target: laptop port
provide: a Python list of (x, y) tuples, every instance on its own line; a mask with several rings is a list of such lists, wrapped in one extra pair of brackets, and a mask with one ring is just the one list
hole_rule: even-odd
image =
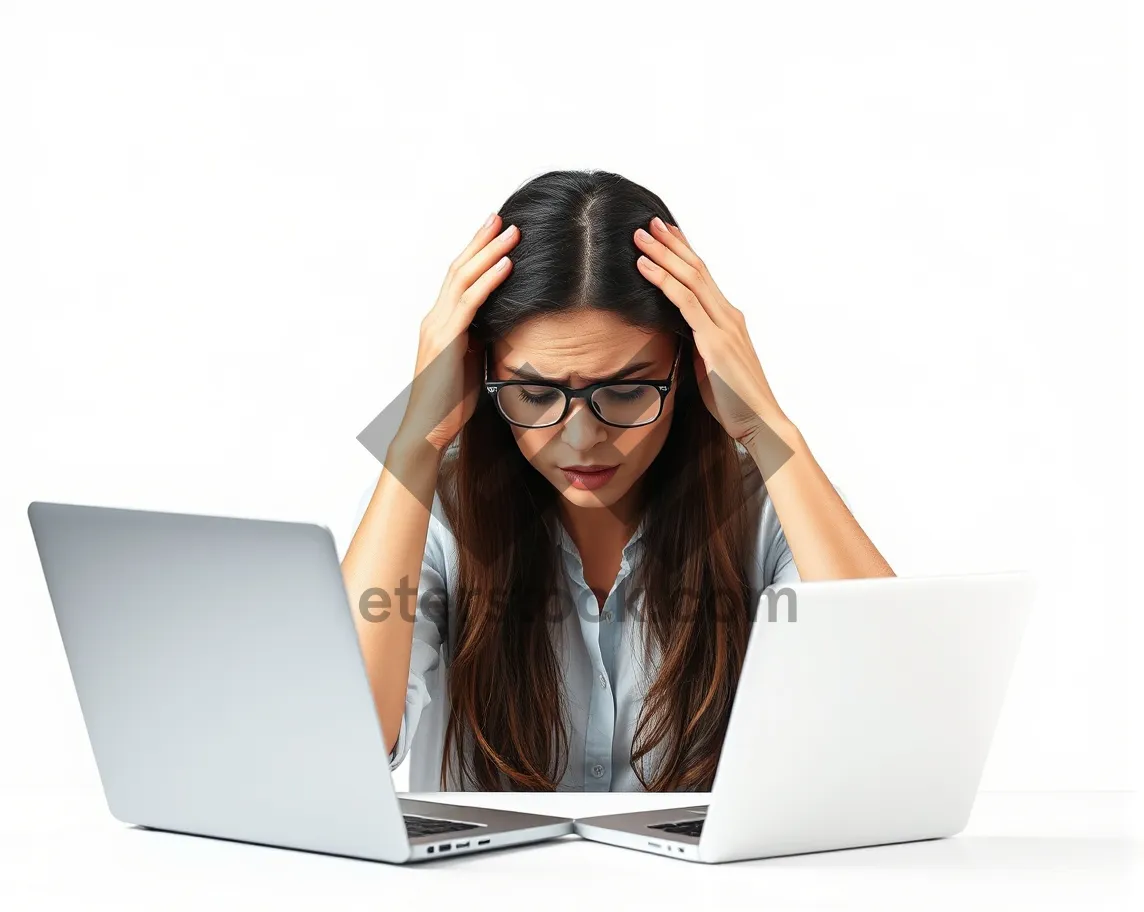
[(482, 839), (484, 840), (479, 840), (477, 844), (478, 846), (490, 844), (490, 839)]
[(443, 853), (449, 851), (451, 848), (451, 844), (443, 844), (439, 846), (439, 851)]
[(455, 844), (455, 848), (459, 849), (468, 848), (471, 842), (467, 841), (465, 842), (459, 842)]
[(432, 855), (435, 851), (435, 847), (430, 845), (427, 849), (427, 853)]

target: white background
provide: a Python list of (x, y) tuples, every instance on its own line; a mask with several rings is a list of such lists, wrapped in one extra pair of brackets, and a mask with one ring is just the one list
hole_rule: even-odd
[(613, 169), (662, 195), (729, 299), (745, 312), (771, 385), (865, 528), (900, 575), (1029, 568), (1042, 586), (983, 782), (984, 789), (1137, 789), (1141, 786), (1139, 546), (1139, 332), (1142, 183), (1140, 24), (1127, 2), (668, 4), (468, 4), (464, 10), (433, 5), (229, 3), (22, 3), (0, 5), (0, 381), (4, 431), (0, 459), (0, 552), (4, 581), (0, 643), (0, 784), (99, 786), (25, 514), (32, 499), (314, 520), (332, 526), (343, 549), (360, 496), (379, 468), (355, 436), (411, 379), (419, 321), (434, 299), (446, 268), (488, 214), (528, 178), (555, 167)]

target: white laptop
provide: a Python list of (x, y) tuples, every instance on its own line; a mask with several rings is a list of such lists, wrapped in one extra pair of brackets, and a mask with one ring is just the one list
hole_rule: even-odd
[(397, 798), (331, 533), (319, 525), (36, 502), (27, 511), (109, 810), (118, 820), (151, 828), (397, 863), (457, 856), (571, 834), (572, 820)]
[(578, 819), (575, 830), (587, 839), (691, 861), (713, 863), (947, 837), (962, 831), (969, 817), (1033, 597), (1034, 584), (1028, 573), (1014, 573), (793, 583), (765, 591), (760, 601), (712, 789), (706, 805)]

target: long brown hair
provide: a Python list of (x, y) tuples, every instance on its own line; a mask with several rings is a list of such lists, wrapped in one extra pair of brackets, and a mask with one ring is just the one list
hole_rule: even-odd
[[(703, 405), (691, 361), (690, 330), (676, 306), (638, 272), (632, 232), (655, 216), (676, 223), (660, 197), (614, 173), (595, 171), (555, 171), (541, 175), (519, 188), (499, 210), (505, 224), (517, 224), (522, 235), (513, 252), (514, 270), (479, 309), (471, 333), (483, 345), (503, 336), (525, 319), (580, 308), (608, 309), (633, 326), (682, 337), (672, 427), (640, 484), (641, 549), (627, 586), (643, 594), (639, 612), (646, 654), (657, 658), (636, 728), (630, 763), (644, 788), (654, 791), (706, 790), (711, 788), (750, 629), (748, 575), (745, 567), (753, 529), (745, 505), (751, 490), (762, 486), (754, 465)], [(491, 398), (483, 393), (443, 465), (437, 489), (459, 545), (452, 654), (448, 668), (448, 718), (441, 775), (443, 790), (453, 769), (463, 785), (488, 790), (555, 790), (566, 769), (568, 740), (561, 669), (552, 639), (552, 610), (559, 610), (560, 551), (551, 526), (561, 494), (527, 462)]]

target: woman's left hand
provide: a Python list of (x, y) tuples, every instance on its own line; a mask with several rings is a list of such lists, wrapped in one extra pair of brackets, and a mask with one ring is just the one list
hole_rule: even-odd
[(677, 305), (693, 331), (695, 343), (694, 363), (703, 401), (729, 435), (746, 446), (757, 439), (763, 427), (781, 435), (781, 428), (791, 425), (774, 397), (747, 330), (744, 315), (728, 301), (719, 289), (702, 261), (677, 226), (669, 227), (658, 217), (651, 219), (651, 234), (640, 228), (635, 233), (635, 243), (643, 254), (636, 262), (641, 273)]

